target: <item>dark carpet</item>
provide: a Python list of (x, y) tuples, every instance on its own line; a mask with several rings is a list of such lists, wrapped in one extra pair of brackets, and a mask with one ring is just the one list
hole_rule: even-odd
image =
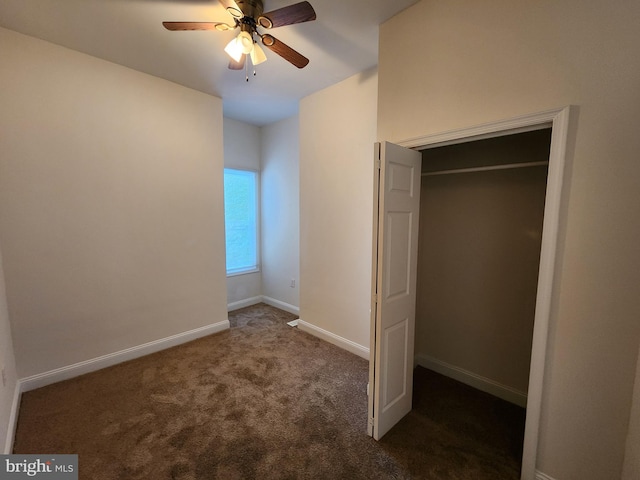
[(524, 410), (419, 367), (415, 374), (414, 410), (378, 443), (366, 435), (368, 362), (285, 324), (295, 316), (263, 304), (229, 313), (232, 329), (193, 342), (24, 394), (21, 403), (14, 453), (79, 454), (80, 479), (369, 479), (409, 479), (494, 480), (519, 478)]

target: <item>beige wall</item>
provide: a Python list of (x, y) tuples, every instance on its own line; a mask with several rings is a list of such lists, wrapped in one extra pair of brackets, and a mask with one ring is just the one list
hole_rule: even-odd
[[(299, 195), (299, 116), (294, 116), (261, 128), (261, 216), (262, 278), (263, 292), (265, 296), (294, 308), (289, 310), (299, 309), (299, 281), (300, 273), (299, 264), (300, 260), (299, 247), (300, 200)], [(295, 283), (294, 288), (290, 286), (293, 279)]]
[[(228, 118), (224, 118), (224, 167), (260, 171), (260, 151), (261, 131), (259, 127)], [(262, 296), (262, 276), (261, 272), (252, 273), (227, 277), (227, 303), (233, 309), (235, 304), (242, 305), (242, 301)]]
[(226, 320), (226, 302), (222, 194), (222, 100), (126, 68), (0, 28), (0, 105), (1, 154), (0, 159), (0, 240), (3, 250), (7, 294), (19, 377), (26, 377)]
[(306, 322), (365, 348), (369, 349), (370, 311), (370, 288), (373, 188), (373, 145), (375, 141), (376, 113), (377, 71), (373, 70), (355, 76), (303, 99), (300, 108), (300, 317)]
[(565, 193), (561, 219), (560, 244), (545, 375), (537, 468), (558, 480), (620, 479), (629, 419), (640, 332), (640, 298), (636, 292), (640, 281), (640, 224), (640, 190), (638, 186), (640, 139), (637, 131), (640, 120), (640, 55), (637, 34), (640, 2), (568, 1), (513, 2), (506, 0), (484, 2), (423, 0), (381, 26), (380, 39), (378, 137), (392, 142), (570, 105), (578, 106), (570, 134)]
[[(547, 165), (535, 167), (427, 176), (422, 178), (416, 323), (416, 354), (488, 379), (527, 395), (545, 197)], [(440, 171), (449, 169), (453, 163), (458, 167), (546, 161), (549, 157), (550, 138), (547, 130), (427, 150), (423, 150), (423, 167), (437, 162)]]
[(4, 453), (10, 453), (12, 445), (7, 443), (9, 435), (10, 421), (11, 412), (16, 388), (17, 377), (11, 329), (8, 312), (1, 252), (0, 253), (0, 368), (4, 368), (6, 383), (4, 384), (0, 383), (0, 447)]

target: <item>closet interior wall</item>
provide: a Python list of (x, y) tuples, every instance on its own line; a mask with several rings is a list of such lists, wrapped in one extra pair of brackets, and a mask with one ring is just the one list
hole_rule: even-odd
[(531, 352), (551, 130), (544, 129), (530, 132), (423, 150), (415, 346), (416, 363), (460, 379), (465, 377), (489, 384), (515, 393), (526, 403)]

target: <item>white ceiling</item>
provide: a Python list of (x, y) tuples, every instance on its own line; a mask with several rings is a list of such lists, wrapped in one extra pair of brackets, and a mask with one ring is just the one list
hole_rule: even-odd
[[(208, 21), (233, 23), (232, 18), (217, 0), (0, 0), (0, 26), (45, 40), (159, 77), (210, 94), (223, 98), (225, 116), (257, 125), (264, 125), (287, 117), (297, 112), (299, 99), (378, 64), (378, 25), (419, 0), (310, 0), (317, 14), (317, 21), (272, 29), (270, 33), (311, 60), (309, 65), (301, 70), (266, 49), (268, 61), (256, 67), (257, 75), (246, 82), (244, 71), (230, 71), (227, 67), (229, 59), (223, 49), (227, 42), (234, 36), (234, 32), (200, 31), (168, 31), (161, 26), (161, 21)], [(266, 12), (295, 3), (300, 0), (264, 0)]]

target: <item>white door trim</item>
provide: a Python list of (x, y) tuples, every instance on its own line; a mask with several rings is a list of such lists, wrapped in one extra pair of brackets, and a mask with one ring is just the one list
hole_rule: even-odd
[(447, 132), (413, 138), (397, 143), (402, 146), (419, 150), (507, 135), (548, 127), (552, 128), (543, 228), (540, 262), (534, 324), (524, 443), (521, 480), (532, 480), (536, 479), (536, 463), (547, 345), (556, 261), (565, 159), (571, 106)]

